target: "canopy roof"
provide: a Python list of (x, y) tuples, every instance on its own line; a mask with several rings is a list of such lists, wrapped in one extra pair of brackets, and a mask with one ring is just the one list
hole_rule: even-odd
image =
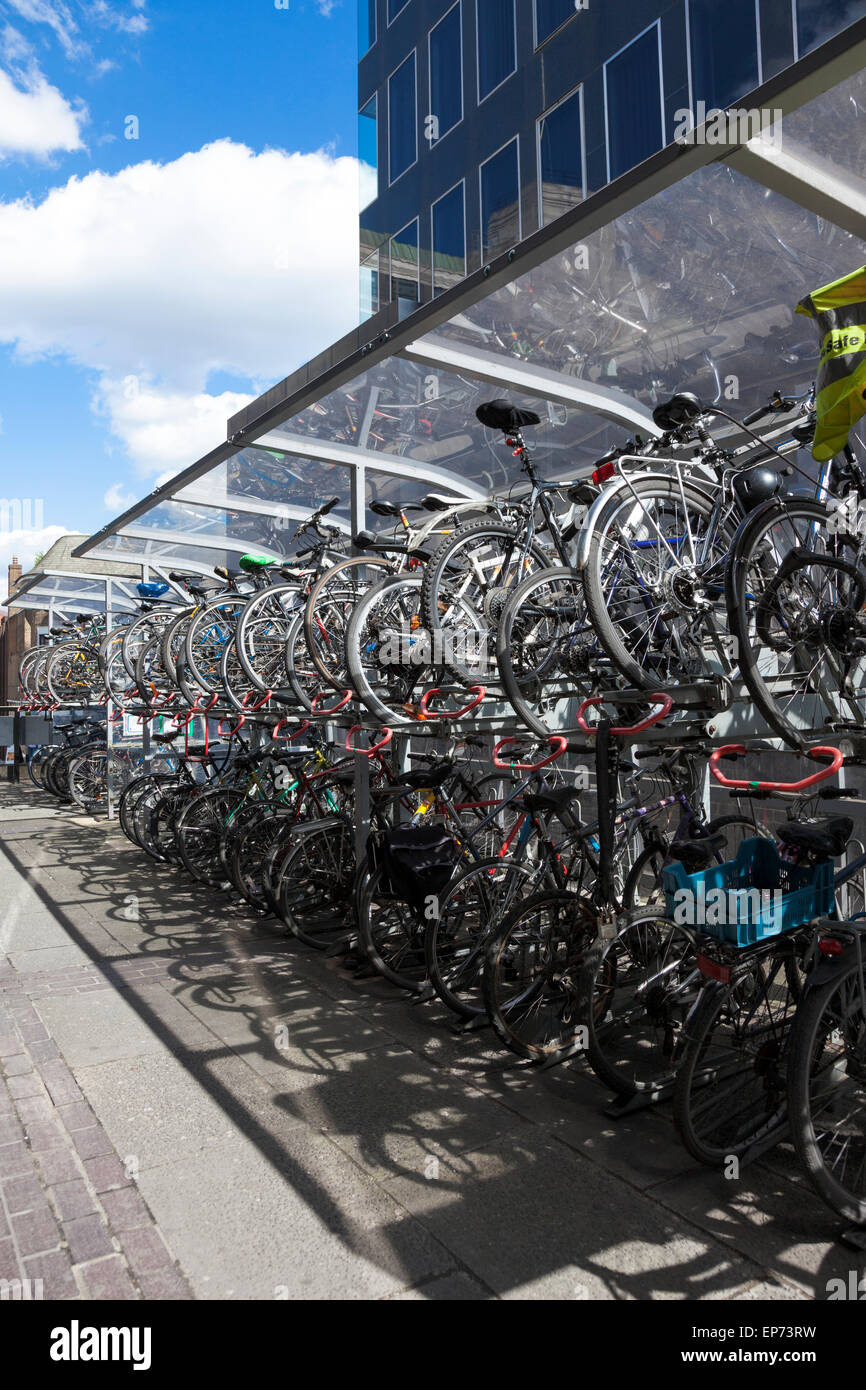
[(76, 559), (76, 550), (85, 538), (80, 534), (69, 534), (58, 538), (41, 559), (37, 569), (22, 574), (14, 589), (3, 601), (3, 606), (13, 607), (17, 610), (48, 611), (53, 622), (55, 616), (71, 616), (77, 613), (102, 612), (108, 600), (115, 610), (132, 611), (136, 606), (135, 586), (142, 578), (142, 565), (94, 558)]
[(866, 263), (866, 74), (866, 20), (860, 20), (740, 101), (739, 110), (781, 111), (781, 119), (760, 134), (741, 119), (736, 144), (672, 144), (404, 319), (392, 304), (230, 419), (226, 441), (78, 546), (74, 552), (208, 570), (249, 549), (290, 554), (295, 522), (331, 495), (341, 499), (331, 518), (347, 529), (371, 524), (365, 505), (375, 497), (408, 502), (432, 489), (465, 498), (505, 492), (521, 482), (512, 453), (474, 419), (477, 403), (504, 395), (539, 412), (542, 423), (531, 432), (542, 474), (565, 480), (585, 475), (602, 452), (628, 435), (653, 433), (652, 406), (681, 388), (742, 414), (767, 399), (773, 390), (804, 391), (816, 373), (817, 349), (813, 325), (793, 311), (803, 294)]

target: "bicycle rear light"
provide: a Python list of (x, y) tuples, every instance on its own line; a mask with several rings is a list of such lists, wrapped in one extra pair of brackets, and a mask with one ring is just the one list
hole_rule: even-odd
[(609, 461), (593, 471), (592, 475), (592, 483), (598, 485), (610, 479), (615, 473), (615, 461)]

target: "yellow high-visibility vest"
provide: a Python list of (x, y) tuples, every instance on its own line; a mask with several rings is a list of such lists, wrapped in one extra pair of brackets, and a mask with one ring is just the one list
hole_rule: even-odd
[(847, 442), (850, 429), (866, 412), (866, 265), (848, 275), (809, 294), (797, 306), (797, 312), (813, 318), (818, 326), (820, 337), (820, 357), (817, 378), (817, 426), (811, 454), (817, 462), (825, 462), (839, 452)]

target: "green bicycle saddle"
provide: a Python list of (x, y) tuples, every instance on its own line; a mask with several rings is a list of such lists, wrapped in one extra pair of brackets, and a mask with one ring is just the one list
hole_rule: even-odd
[(238, 562), (240, 568), (247, 573), (253, 573), (260, 571), (269, 566), (280, 563), (279, 561), (272, 558), (248, 554), (244, 554)]

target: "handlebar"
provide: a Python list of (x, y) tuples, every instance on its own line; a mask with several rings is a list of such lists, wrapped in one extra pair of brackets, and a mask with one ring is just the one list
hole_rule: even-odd
[(358, 748), (351, 743), (352, 735), (363, 728), (359, 723), (350, 727), (347, 733), (345, 745), (346, 750), (369, 758), (389, 744), (393, 737), (393, 730), (389, 728), (384, 728), (384, 737), (377, 743), (368, 749)]
[[(609, 731), (613, 735), (631, 735), (639, 733), (656, 724), (666, 717), (674, 705), (671, 695), (661, 693), (647, 694), (647, 702), (662, 705), (659, 710), (632, 726), (612, 726)], [(577, 712), (577, 721), (580, 728), (586, 733), (594, 735), (598, 728), (589, 726), (584, 717), (584, 711), (593, 706), (610, 703), (610, 699), (596, 696), (585, 699)]]
[(511, 736), (502, 739), (494, 747), (492, 757), (494, 766), (504, 770), (515, 770), (536, 771), (559, 758), (566, 751), (567, 741), (561, 735), (551, 735), (547, 741), (548, 745), (554, 749), (552, 753), (535, 764), (515, 763), (507, 763), (500, 760), (499, 754), (505, 745), (517, 743), (519, 738)]
[(720, 758), (740, 754), (744, 755), (748, 752), (744, 745), (726, 745), (711, 754), (709, 761), (710, 770), (715, 780), (724, 787), (750, 790), (796, 792), (823, 781), (836, 774), (843, 764), (843, 753), (838, 749), (824, 746), (808, 749), (808, 756), (814, 758), (827, 757), (831, 760), (820, 770), (801, 780), (793, 783), (753, 780), (729, 779), (718, 769), (717, 764)]
[(432, 688), (426, 692), (419, 703), (419, 719), (424, 720), (454, 721), (461, 718), (479, 705), (486, 697), (486, 687), (477, 683), (469, 688), (471, 692), (476, 692), (476, 697), (460, 710), (455, 712), (430, 713), (428, 702), (434, 695), (441, 693), (441, 688), (437, 687)]

